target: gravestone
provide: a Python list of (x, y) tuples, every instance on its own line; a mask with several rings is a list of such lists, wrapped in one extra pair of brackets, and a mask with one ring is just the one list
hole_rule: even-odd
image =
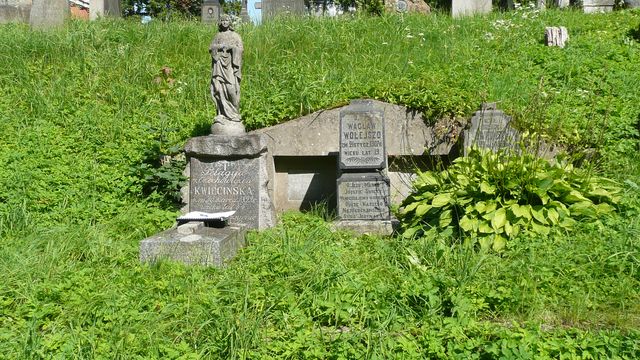
[(191, 138), (185, 146), (185, 152), (189, 161), (189, 211), (216, 212), (237, 211), (229, 220), (229, 224), (241, 224), (253, 229), (263, 229), (273, 225), (274, 218), (273, 207), (267, 189), (268, 180), (267, 169), (267, 142), (263, 135), (252, 134), (235, 136), (223, 135), (214, 135)]
[(0, 0), (0, 24), (14, 22), (18, 22), (27, 23), (29, 20), (30, 11), (31, 7), (31, 0)]
[(385, 173), (387, 165), (387, 158), (385, 147), (384, 112), (369, 100), (355, 100), (340, 112), (340, 129), (339, 136), (340, 140), (339, 163), (340, 176), (337, 180), (337, 212), (338, 220), (335, 227), (351, 229), (357, 232), (390, 235), (392, 230), (390, 212), (390, 181)]
[(515, 149), (519, 138), (519, 133), (514, 129), (510, 125), (512, 118), (501, 111), (496, 109), (495, 103), (484, 103), (480, 111), (475, 112), (471, 120), (471, 124), (470, 129), (464, 132), (464, 154), (467, 156), (468, 148), (475, 145), (481, 148), (487, 148), (495, 151), (499, 149), (508, 148)]
[(234, 257), (238, 250), (245, 245), (245, 229), (240, 226), (229, 226), (222, 228), (207, 227), (203, 222), (189, 222), (142, 240), (140, 246), (139, 257), (141, 262), (154, 262), (164, 259), (181, 262), (190, 265), (216, 266), (221, 267), (229, 260)]
[(262, 0), (261, 3), (262, 21), (267, 21), (278, 16), (301, 16), (305, 14), (307, 10), (304, 0)]
[(562, 48), (564, 48), (567, 40), (569, 39), (568, 30), (564, 27), (545, 27), (545, 38), (547, 46), (556, 46)]
[(558, 8), (566, 8), (570, 6), (570, 1), (568, 0), (556, 0), (556, 4)]
[(217, 24), (219, 20), (222, 10), (220, 2), (216, 0), (207, 0), (202, 3), (201, 18), (201, 22), (209, 24)]
[(89, 7), (89, 15), (91, 20), (95, 20), (101, 17), (109, 16), (112, 17), (120, 17), (121, 15), (120, 0), (91, 0)]
[(476, 14), (484, 14), (492, 12), (492, 0), (452, 0), (451, 10), (451, 14), (453, 17), (470, 16)]
[(389, 179), (379, 174), (373, 173), (343, 173), (337, 182), (338, 196), (338, 213), (341, 220), (390, 220)]
[(340, 152), (339, 156), (341, 169), (382, 169), (386, 167), (386, 156), (384, 144), (384, 114), (379, 108), (373, 107), (371, 102), (361, 101), (353, 101), (350, 106), (340, 113)]
[(70, 13), (69, 5), (67, 0), (33, 0), (30, 13), (29, 23), (32, 28), (40, 29), (44, 29), (63, 25), (65, 20), (69, 17)]
[(615, 0), (583, 0), (582, 3), (584, 13), (597, 13), (608, 12), (612, 12), (615, 4)]

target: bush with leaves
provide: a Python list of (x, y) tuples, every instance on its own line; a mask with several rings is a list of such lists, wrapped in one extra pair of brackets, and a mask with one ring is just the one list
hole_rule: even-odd
[(596, 220), (600, 215), (612, 212), (618, 200), (619, 187), (612, 181), (560, 161), (553, 163), (524, 151), (519, 154), (511, 151), (501, 150), (497, 152), (472, 147), (467, 156), (456, 159), (450, 167), (440, 172), (430, 171), (419, 173), (413, 185), (413, 191), (402, 203), (398, 211), (403, 237), (419, 236), (430, 229), (452, 235), (456, 234), (467, 238), (478, 239), (482, 248), (491, 248), (499, 252), (504, 247), (508, 238), (523, 232), (548, 234), (553, 226), (568, 229), (578, 220)]

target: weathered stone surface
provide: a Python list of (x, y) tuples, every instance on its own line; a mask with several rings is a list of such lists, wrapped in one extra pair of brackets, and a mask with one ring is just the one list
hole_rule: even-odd
[(640, 8), (640, 0), (624, 0), (625, 7), (630, 8)]
[[(339, 150), (340, 113), (345, 107), (319, 111), (285, 123), (251, 132), (268, 135), (269, 149), (273, 156), (326, 156), (338, 154)], [(444, 136), (439, 136), (434, 132), (432, 127), (426, 125), (422, 115), (405, 107), (377, 101), (371, 100), (374, 105), (383, 111), (385, 120), (385, 148), (388, 156), (419, 155), (448, 155), (457, 140)]]
[(616, 2), (613, 0), (582, 0), (583, 9), (584, 13), (592, 13), (609, 12), (613, 11), (614, 6)]
[(70, 13), (68, 1), (66, 0), (33, 0), (33, 1), (30, 13), (30, 18), (29, 22), (32, 28), (42, 29), (59, 26), (63, 25), (65, 20), (69, 17)]
[(140, 262), (154, 262), (161, 259), (167, 259), (193, 265), (224, 266), (225, 262), (234, 257), (238, 250), (245, 246), (245, 232), (244, 228), (236, 226), (217, 228), (204, 227), (199, 223), (188, 223), (144, 239), (140, 245)]
[(570, 6), (570, 1), (568, 0), (556, 0), (556, 4), (558, 8), (566, 8)]
[(389, 179), (383, 175), (378, 173), (343, 173), (337, 181), (337, 188), (338, 192), (337, 203), (337, 215), (340, 220), (390, 220), (390, 214), (389, 183)]
[[(336, 188), (338, 161), (338, 156), (340, 149), (340, 112), (346, 107), (324, 110), (268, 128), (257, 130), (249, 134), (265, 134), (268, 141), (268, 156), (272, 158), (273, 168), (269, 168), (271, 181), (269, 190), (277, 212), (288, 210), (307, 209), (319, 202), (326, 202), (330, 210), (336, 210)], [(456, 155), (458, 135), (462, 133), (462, 127), (460, 123), (453, 121), (438, 129), (427, 125), (420, 114), (402, 106), (371, 100), (372, 103), (384, 113), (385, 125), (385, 146), (388, 157), (388, 163), (397, 163), (386, 173), (391, 181), (391, 202), (398, 205), (411, 191), (411, 182), (417, 166), (424, 170), (428, 168), (430, 155)]]
[(275, 17), (285, 15), (304, 15), (306, 11), (306, 6), (304, 0), (262, 0), (261, 4), (262, 10), (262, 20), (267, 21)]
[(203, 23), (212, 24), (216, 24), (219, 20), (222, 10), (220, 2), (216, 0), (207, 0), (202, 3), (201, 20)]
[(564, 27), (545, 27), (545, 38), (547, 46), (556, 46), (564, 48), (566, 42), (569, 38), (568, 30)]
[(484, 14), (488, 13), (492, 11), (492, 0), (452, 0), (451, 12), (453, 17), (470, 16), (476, 14)]
[(385, 11), (392, 12), (398, 12), (402, 13), (406, 12), (411, 13), (430, 14), (431, 10), (430, 6), (423, 0), (392, 0), (385, 2)]
[(237, 212), (229, 220), (229, 224), (244, 224), (250, 228), (263, 229), (273, 225), (274, 217), (274, 210), (267, 186), (269, 182), (267, 167), (266, 141), (262, 136), (254, 134), (235, 137), (229, 136), (210, 136), (191, 138), (184, 149), (189, 159), (189, 195), (188, 199), (189, 211), (221, 212), (233, 210)]
[(31, 7), (31, 0), (0, 0), (0, 24), (14, 22), (18, 22), (27, 23), (29, 19)]
[(106, 16), (113, 17), (120, 17), (122, 14), (119, 0), (90, 0), (90, 8), (89, 12), (91, 21)]
[(211, 157), (246, 157), (255, 156), (267, 150), (267, 139), (257, 133), (240, 136), (234, 136), (214, 135), (190, 138), (185, 146), (185, 154), (188, 156)]
[(471, 126), (469, 130), (465, 132), (464, 140), (465, 154), (466, 155), (469, 147), (476, 145), (481, 148), (487, 148), (495, 151), (502, 148), (514, 148), (519, 138), (519, 133), (509, 125), (511, 121), (511, 117), (507, 116), (504, 112), (495, 109), (495, 103), (488, 105), (483, 105), (483, 109), (474, 113), (471, 122)]
[(334, 230), (344, 230), (353, 232), (357, 234), (363, 234), (383, 236), (392, 235), (398, 226), (398, 221), (394, 219), (390, 220), (338, 220), (332, 223), (331, 226)]
[(341, 169), (381, 169), (386, 167), (386, 156), (385, 149), (384, 112), (377, 108), (372, 101), (362, 100), (354, 101), (340, 112), (340, 151), (339, 156)]

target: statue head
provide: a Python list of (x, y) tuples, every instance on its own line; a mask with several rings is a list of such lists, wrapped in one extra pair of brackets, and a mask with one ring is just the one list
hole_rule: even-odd
[(218, 23), (219, 29), (219, 31), (234, 30), (233, 23), (231, 16), (227, 14), (223, 14), (220, 18)]

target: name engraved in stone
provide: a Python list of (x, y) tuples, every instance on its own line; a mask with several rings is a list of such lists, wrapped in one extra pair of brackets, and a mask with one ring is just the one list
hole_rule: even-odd
[(191, 158), (190, 211), (218, 212), (233, 210), (237, 212), (230, 219), (231, 223), (257, 224), (258, 220), (259, 188), (259, 164), (258, 159), (242, 159), (231, 161), (226, 160), (214, 161), (207, 161)]
[(380, 113), (370, 112), (341, 113), (340, 152), (340, 160), (342, 169), (351, 168), (383, 168), (385, 163), (384, 144), (384, 130), (383, 119)]
[(338, 201), (339, 207), (338, 212), (341, 219), (348, 220), (384, 220), (389, 219), (389, 196), (388, 185), (383, 181), (344, 181), (338, 184)]

